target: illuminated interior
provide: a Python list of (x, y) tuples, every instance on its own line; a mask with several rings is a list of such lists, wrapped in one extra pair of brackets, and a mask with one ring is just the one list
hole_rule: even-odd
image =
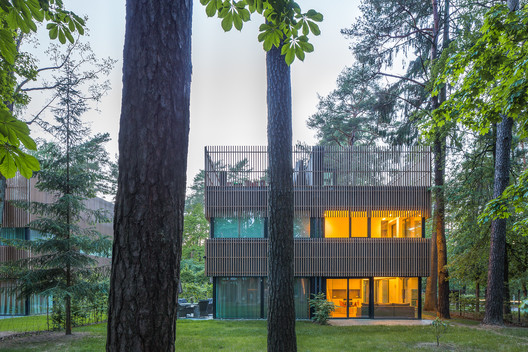
[(335, 307), (335, 311), (331, 314), (333, 318), (351, 318), (368, 317), (369, 315), (368, 307), (369, 297), (369, 279), (326, 279), (327, 290), (326, 295), (328, 300), (334, 303)]
[(325, 238), (337, 238), (360, 237), (368, 237), (368, 218), (355, 216), (356, 214), (349, 212), (342, 211), (338, 212), (325, 212)]
[(419, 217), (378, 217), (374, 218), (371, 218), (371, 237), (376, 238), (393, 238), (414, 237), (418, 238), (422, 236), (422, 219)]
[(418, 278), (388, 277), (374, 277), (374, 316), (378, 318), (388, 317), (409, 318), (417, 318), (418, 310)]

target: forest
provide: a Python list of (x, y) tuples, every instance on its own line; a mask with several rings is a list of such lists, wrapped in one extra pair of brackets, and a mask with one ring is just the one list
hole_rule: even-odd
[[(315, 51), (312, 38), (320, 36), (326, 6), (314, 10), (290, 0), (201, 0), (193, 5), (192, 0), (150, 2), (143, 0), (128, 0), (123, 60), (123, 78), (118, 162), (113, 160), (103, 146), (110, 140), (107, 134), (93, 134), (81, 117), (111, 90), (107, 79), (117, 61), (110, 58), (100, 59), (92, 52), (86, 32), (90, 23), (67, 8), (67, 0), (0, 1), (0, 121), (0, 211), (4, 212), (7, 185), (12, 177), (37, 178), (35, 189), (55, 195), (49, 202), (14, 201), (12, 205), (36, 216), (24, 233), (1, 231), (2, 247), (13, 247), (36, 254), (1, 265), (2, 290), (46, 303), (52, 296), (53, 324), (68, 334), (85, 319), (79, 311), (92, 311), (96, 321), (107, 320), (106, 350), (175, 350), (179, 297), (193, 303), (213, 297), (213, 285), (205, 273), (205, 240), (210, 237), (210, 225), (204, 214), (205, 171), (187, 176), (190, 121), (192, 11), (205, 12), (208, 17), (218, 17), (222, 31), (243, 30), (246, 22), (262, 20), (257, 38), (266, 55), (267, 130), (269, 163), (267, 351), (296, 351), (293, 260), (292, 108), (292, 80), (289, 68), (299, 65)], [(305, 117), (320, 146), (347, 147), (423, 146), (432, 150), (432, 216), (427, 220), (425, 234), (431, 241), (431, 275), (420, 284), (424, 292), (423, 311), (444, 321), (464, 316), (487, 326), (526, 325), (528, 316), (528, 150), (525, 145), (528, 134), (528, 2), (524, 0), (491, 1), (449, 0), (362, 0), (352, 25), (341, 30), (351, 52), (350, 63), (342, 69), (331, 92), (321, 95), (314, 114)], [(36, 30), (47, 32), (52, 43), (47, 52), (50, 64), (43, 67), (27, 48)], [(86, 202), (98, 195), (115, 203), (114, 213), (88, 207)], [(27, 105), (42, 91), (48, 98), (35, 112), (28, 113)], [(96, 224), (113, 221), (112, 239), (96, 230)]]

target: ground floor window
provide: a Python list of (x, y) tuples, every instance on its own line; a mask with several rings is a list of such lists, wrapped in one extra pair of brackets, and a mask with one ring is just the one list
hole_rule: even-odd
[[(333, 318), (367, 318), (371, 317), (378, 318), (419, 318), (419, 278), (415, 277), (410, 278), (402, 277), (375, 277), (373, 278), (356, 278), (352, 279), (330, 278), (326, 279), (326, 296), (329, 301), (333, 302), (336, 308), (332, 315)], [(371, 291), (371, 285), (373, 285), (373, 291)]]
[(418, 278), (388, 277), (374, 277), (374, 316), (382, 318), (384, 317), (401, 318), (418, 318), (418, 301), (419, 297), (418, 286)]
[(369, 278), (364, 279), (327, 279), (327, 290), (326, 295), (328, 300), (334, 303), (335, 310), (332, 314), (332, 318), (352, 318), (369, 317)]
[[(253, 319), (266, 318), (267, 312), (267, 300), (268, 296), (267, 283), (267, 279), (258, 277), (217, 277), (215, 280), (215, 294), (216, 318), (229, 319)], [(309, 298), (309, 279), (301, 278), (296, 278), (294, 284), (294, 300), (296, 315), (297, 319), (309, 319), (309, 314), (308, 300)]]
[(16, 282), (12, 280), (8, 280), (4, 281), (0, 281), (0, 316), (9, 316), (30, 315), (46, 313), (48, 309), (52, 306), (50, 298), (42, 295), (31, 295), (28, 297), (20, 297), (16, 288)]

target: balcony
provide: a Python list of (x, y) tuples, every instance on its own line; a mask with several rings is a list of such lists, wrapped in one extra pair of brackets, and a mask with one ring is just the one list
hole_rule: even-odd
[[(294, 211), (297, 216), (322, 217), (325, 211), (329, 210), (366, 212), (370, 216), (384, 217), (397, 212), (401, 216), (416, 216), (429, 217), (431, 210), (431, 158), (430, 149), (423, 147), (376, 148), (358, 147), (344, 148), (322, 147), (294, 148), (292, 162), (292, 176), (294, 191)], [(238, 213), (251, 212), (267, 217), (268, 168), (267, 147), (205, 147), (205, 211), (208, 218), (214, 217), (231, 216)]]
[[(430, 275), (429, 255), (430, 251), (430, 239), (418, 238), (324, 238), (320, 239), (306, 238), (294, 240), (294, 268), (295, 276), (300, 277), (320, 276), (329, 277), (379, 277), (383, 276), (392, 277), (424, 277)], [(267, 276), (267, 239), (236, 239), (206, 239), (206, 266), (205, 270), (207, 276)]]

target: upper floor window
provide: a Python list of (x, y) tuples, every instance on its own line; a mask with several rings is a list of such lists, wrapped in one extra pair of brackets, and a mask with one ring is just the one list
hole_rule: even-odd
[(240, 217), (222, 217), (214, 218), (214, 238), (264, 238), (265, 228), (265, 222), (264, 218), (251, 215)]
[(371, 219), (371, 237), (376, 238), (406, 238), (414, 237), (415, 238), (422, 237), (422, 219), (419, 217), (382, 217), (384, 218), (377, 217)]

